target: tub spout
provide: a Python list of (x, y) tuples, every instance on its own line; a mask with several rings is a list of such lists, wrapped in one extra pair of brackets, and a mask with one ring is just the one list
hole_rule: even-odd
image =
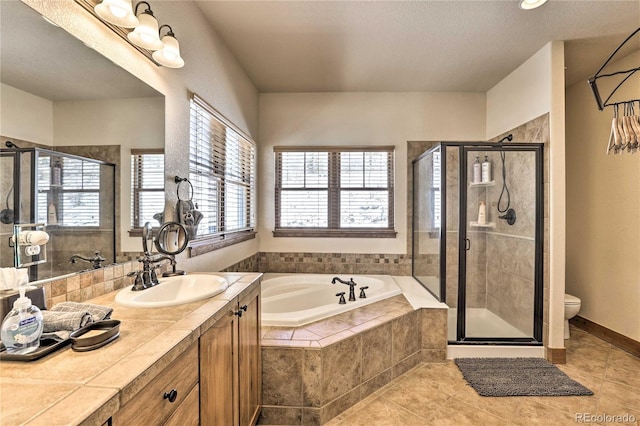
[(352, 279), (351, 277), (349, 281), (345, 281), (341, 279), (338, 277), (334, 277), (332, 280), (332, 284), (334, 284), (337, 282), (347, 285), (350, 287), (349, 294), (349, 301), (355, 301), (356, 299), (355, 294), (355, 290), (354, 289), (357, 284), (353, 281), (353, 277)]

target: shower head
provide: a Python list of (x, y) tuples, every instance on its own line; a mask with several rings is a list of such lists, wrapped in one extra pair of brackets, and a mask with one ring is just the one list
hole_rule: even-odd
[(498, 144), (502, 143), (506, 141), (511, 141), (513, 140), (513, 136), (514, 135), (510, 134), (506, 136), (496, 143), (498, 143)]
[(11, 141), (6, 141), (5, 144), (6, 147), (9, 148), (16, 148), (20, 149), (21, 148), (16, 145)]

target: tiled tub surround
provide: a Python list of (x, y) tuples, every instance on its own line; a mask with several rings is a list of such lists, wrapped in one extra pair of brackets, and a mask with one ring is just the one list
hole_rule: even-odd
[(446, 331), (447, 309), (426, 308), (415, 310), (402, 294), (388, 299), (297, 328), (273, 327), (263, 327), (262, 349), (263, 369), (263, 409), (259, 424), (316, 425), (323, 424), (421, 362), (444, 362), (446, 357)]
[(232, 283), (226, 291), (211, 299), (172, 307), (148, 309), (135, 309), (119, 306), (114, 302), (115, 292), (93, 298), (89, 302), (114, 307), (112, 318), (121, 320), (120, 337), (113, 342), (97, 350), (88, 352), (75, 352), (68, 346), (39, 360), (30, 362), (12, 362), (2, 361), (0, 365), (0, 403), (1, 421), (2, 425), (29, 424), (64, 425), (73, 424), (101, 425), (156, 377), (164, 368), (181, 355), (220, 318), (228, 313), (228, 306), (260, 284), (261, 274), (253, 273), (222, 274)]

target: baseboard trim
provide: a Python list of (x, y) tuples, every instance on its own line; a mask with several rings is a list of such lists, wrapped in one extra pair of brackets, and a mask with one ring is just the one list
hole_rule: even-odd
[(554, 348), (546, 347), (546, 358), (548, 362), (555, 364), (566, 364), (566, 348)]
[(586, 331), (603, 340), (637, 357), (640, 357), (640, 342), (639, 342), (605, 327), (580, 316), (577, 316), (569, 320), (571, 324), (581, 329)]

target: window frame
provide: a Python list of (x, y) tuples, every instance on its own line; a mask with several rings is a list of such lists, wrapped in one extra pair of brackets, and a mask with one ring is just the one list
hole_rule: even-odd
[[(193, 200), (196, 205), (201, 202), (196, 195), (205, 190), (199, 184), (201, 179), (218, 181), (216, 193), (210, 201), (215, 211), (213, 222), (217, 231), (198, 235), (189, 242), (190, 255), (195, 256), (254, 238), (256, 233), (256, 196), (257, 146), (251, 137), (236, 126), (197, 94), (189, 91), (190, 106), (189, 171), (189, 179), (193, 189)], [(240, 208), (244, 215), (244, 226), (232, 229), (227, 229), (232, 218), (241, 216), (229, 215), (227, 208), (231, 204), (231, 186), (244, 192)], [(194, 142), (205, 142), (200, 133), (198, 118), (193, 114), (207, 114), (207, 119), (216, 122), (207, 130), (210, 136), (208, 150), (212, 155), (208, 158), (198, 155), (198, 147), (193, 146)], [(237, 150), (238, 157), (235, 162), (230, 161), (231, 157), (230, 142), (238, 142)], [(230, 173), (229, 164), (235, 165), (239, 168)], [(224, 146), (215, 137), (224, 136)], [(221, 128), (219, 135), (215, 133), (214, 126)]]
[[(275, 218), (273, 237), (324, 237), (347, 238), (395, 238), (397, 234), (395, 230), (394, 209), (394, 200), (395, 192), (394, 178), (395, 146), (277, 146), (273, 148), (274, 153), (275, 173), (274, 198)], [(283, 188), (282, 179), (282, 154), (286, 152), (295, 152), (310, 153), (325, 152), (329, 155), (328, 164), (327, 201), (327, 227), (281, 227), (281, 214), (280, 214), (283, 190), (291, 190), (291, 188)], [(372, 190), (388, 192), (388, 223), (386, 227), (341, 227), (340, 206), (341, 192), (346, 190), (359, 191), (368, 191)], [(342, 187), (340, 177), (341, 172), (340, 161), (340, 154), (348, 152), (384, 152), (388, 153), (387, 164), (387, 186), (383, 188), (377, 187)], [(309, 189), (325, 189), (321, 188), (307, 188)], [(306, 190), (302, 186), (299, 190)]]
[[(163, 155), (163, 164), (164, 162), (164, 148), (150, 148), (148, 149), (131, 149), (130, 152), (132, 163), (131, 167), (131, 210), (130, 212), (131, 216), (129, 236), (141, 236), (143, 227), (142, 225), (136, 226), (136, 224), (140, 215), (140, 205), (141, 201), (140, 197), (140, 193), (147, 192), (161, 192), (164, 200), (165, 187), (163, 178), (163, 188), (145, 188), (135, 184), (138, 182), (136, 177), (139, 173), (139, 160), (133, 157), (148, 155)], [(158, 228), (162, 223), (157, 226), (153, 228)], [(162, 211), (164, 213), (164, 205)]]

